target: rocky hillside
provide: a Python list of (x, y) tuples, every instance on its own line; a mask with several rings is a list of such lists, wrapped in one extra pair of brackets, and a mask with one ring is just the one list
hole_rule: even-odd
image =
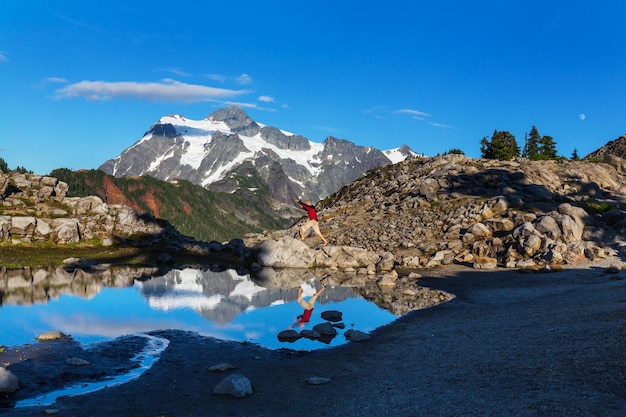
[[(411, 159), (397, 164), (376, 169), (325, 199), (318, 207), (322, 232), (332, 244), (361, 247), (393, 258), (396, 265), (408, 268), (419, 268), (455, 263), (471, 264), (478, 268), (508, 267), (515, 268), (554, 266), (608, 256), (626, 244), (626, 195), (625, 160), (615, 156), (608, 157), (612, 164), (577, 161), (532, 161), (521, 159), (510, 161), (474, 159), (459, 155), (447, 155), (442, 157)], [(264, 240), (297, 235), (296, 226), (286, 231), (247, 235), (246, 242), (248, 246)]]

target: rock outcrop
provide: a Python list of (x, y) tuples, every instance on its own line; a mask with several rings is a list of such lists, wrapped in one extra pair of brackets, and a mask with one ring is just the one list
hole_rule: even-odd
[(125, 206), (105, 204), (99, 197), (91, 196), (82, 198), (66, 196), (68, 185), (56, 178), (32, 174), (12, 173), (6, 174), (0, 173), (0, 204), (0, 240), (8, 240), (14, 243), (51, 242), (57, 244), (75, 243), (92, 240), (101, 240), (105, 245), (113, 238), (123, 239), (129, 237), (147, 236), (151, 241), (159, 237), (168, 240), (182, 238), (168, 222), (159, 220), (148, 214), (142, 214)]

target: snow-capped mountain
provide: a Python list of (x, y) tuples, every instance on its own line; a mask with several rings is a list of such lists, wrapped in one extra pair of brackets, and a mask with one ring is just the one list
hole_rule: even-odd
[(142, 138), (115, 158), (104, 163), (99, 169), (114, 176), (127, 176), (148, 175), (164, 180), (185, 179), (211, 190), (230, 192), (246, 189), (253, 192), (267, 190), (272, 197), (283, 202), (289, 202), (295, 195), (314, 201), (325, 197), (375, 167), (395, 163), (417, 154), (406, 146), (382, 152), (372, 147), (358, 146), (351, 142), (330, 136), (321, 143), (312, 142), (306, 137), (255, 122), (240, 108), (232, 106), (215, 111), (203, 120), (191, 120), (179, 115), (164, 116), (148, 130)]
[[(202, 270), (194, 268), (187, 268), (182, 270), (174, 269), (161, 276), (156, 276), (146, 281), (138, 281), (134, 284), (152, 309), (167, 311), (179, 309), (192, 309), (208, 320), (220, 325), (224, 325), (234, 320), (238, 315), (251, 310), (295, 302), (297, 291), (293, 288), (287, 290), (283, 288), (270, 285), (266, 287), (255, 281), (247, 274), (243, 275), (233, 270), (220, 271)], [(351, 288), (331, 288), (324, 297), (336, 303), (351, 298), (359, 297)], [(304, 297), (311, 297), (316, 291), (315, 278), (310, 278), (305, 281), (294, 285), (301, 285)]]

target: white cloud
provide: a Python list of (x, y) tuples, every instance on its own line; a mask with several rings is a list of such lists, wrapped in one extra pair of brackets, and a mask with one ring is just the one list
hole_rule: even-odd
[(407, 114), (411, 115), (415, 117), (421, 117), (421, 118), (430, 116), (430, 114), (421, 111), (410, 109), (400, 109), (402, 110), (397, 110), (396, 113), (400, 113)]
[(452, 126), (439, 123), (432, 122), (428, 122), (429, 125), (440, 128), (451, 129), (456, 129), (456, 128)]
[(252, 83), (252, 78), (247, 74), (243, 73), (237, 78), (237, 82), (240, 84), (245, 85)]
[(7, 60), (6, 56), (3, 51), (0, 51), (0, 62), (6, 62), (8, 59)]
[(84, 81), (74, 83), (56, 91), (56, 98), (73, 98), (80, 97), (94, 101), (107, 100), (119, 97), (158, 101), (196, 102), (225, 100), (250, 93), (250, 90), (235, 90), (183, 83), (169, 79), (165, 79), (158, 82), (138, 82), (130, 81), (126, 82)]
[(48, 77), (43, 80), (44, 82), (57, 83), (67, 83), (68, 81), (67, 79), (59, 77)]
[(185, 77), (191, 77), (191, 74), (188, 73), (178, 68), (165, 68), (167, 69), (163, 69), (163, 71), (171, 73), (178, 76)]
[(247, 85), (253, 82), (252, 78), (248, 74), (244, 73), (238, 76), (230, 76), (219, 74), (213, 73), (208, 74), (204, 74), (204, 76), (212, 80), (217, 81), (221, 83), (230, 82), (236, 83), (242, 85)]
[(275, 99), (273, 97), (267, 96), (259, 96), (258, 100), (262, 102), (275, 102)]
[(258, 108), (257, 104), (252, 103), (240, 102), (227, 101), (226, 104), (244, 108), (253, 108), (257, 109)]

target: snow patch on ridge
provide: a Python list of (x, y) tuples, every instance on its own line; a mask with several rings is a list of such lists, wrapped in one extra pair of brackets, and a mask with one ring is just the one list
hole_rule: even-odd
[(401, 148), (395, 148), (383, 151), (384, 155), (394, 164), (405, 160), (406, 156), (399, 150)]

